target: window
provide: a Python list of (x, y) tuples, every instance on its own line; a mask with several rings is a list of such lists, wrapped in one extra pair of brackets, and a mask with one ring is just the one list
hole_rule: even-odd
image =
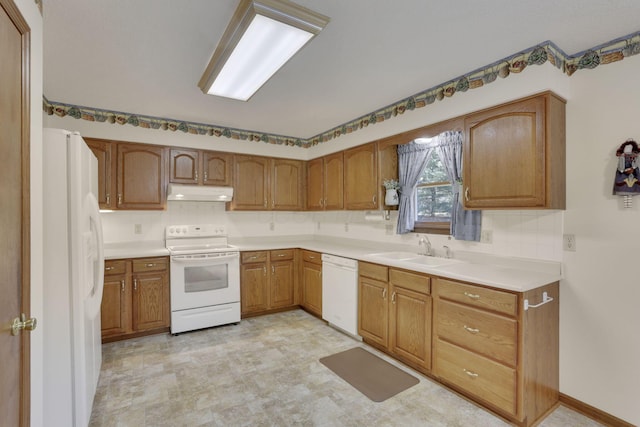
[(416, 215), (415, 232), (426, 232), (436, 234), (449, 234), (453, 199), (452, 187), (438, 153), (434, 150), (431, 154), (418, 182), (416, 194)]

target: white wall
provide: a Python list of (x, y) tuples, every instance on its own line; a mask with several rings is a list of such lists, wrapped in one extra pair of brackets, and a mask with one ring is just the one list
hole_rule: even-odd
[(561, 285), (561, 388), (562, 392), (640, 426), (640, 371), (636, 368), (640, 357), (640, 308), (640, 284), (635, 270), (640, 252), (640, 198), (635, 197), (632, 209), (622, 208), (621, 197), (611, 195), (616, 163), (615, 151), (628, 137), (640, 142), (640, 87), (635, 83), (640, 69), (640, 56), (635, 56), (618, 63), (576, 73), (571, 79), (571, 98), (567, 108), (567, 181), (567, 206), (564, 230), (576, 236), (576, 252), (565, 252), (566, 278)]
[[(43, 29), (42, 18), (38, 9), (33, 0), (13, 0), (30, 28), (30, 46), (31, 50), (30, 67), (30, 114), (31, 118), (30, 131), (31, 142), (30, 147), (30, 194), (31, 210), (30, 214), (31, 228), (31, 254), (30, 258), (31, 268), (31, 315), (37, 319), (43, 319), (43, 249), (42, 245), (43, 231), (42, 190), (42, 136), (43, 56)], [(31, 426), (43, 426), (42, 412), (43, 404), (43, 332), (47, 325), (40, 325), (29, 334), (31, 342)]]

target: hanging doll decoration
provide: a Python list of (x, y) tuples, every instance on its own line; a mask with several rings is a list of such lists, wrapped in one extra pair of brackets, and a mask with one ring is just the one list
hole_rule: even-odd
[(634, 140), (628, 139), (617, 149), (616, 154), (618, 158), (618, 162), (613, 189), (613, 195), (620, 195), (624, 197), (624, 207), (629, 209), (632, 205), (632, 201), (631, 196), (640, 194), (640, 172), (639, 168), (640, 164), (640, 149)]

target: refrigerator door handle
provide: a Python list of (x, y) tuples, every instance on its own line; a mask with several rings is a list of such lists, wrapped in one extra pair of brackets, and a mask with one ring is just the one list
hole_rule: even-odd
[(104, 257), (102, 221), (99, 212), (99, 206), (94, 194), (90, 193), (86, 196), (85, 202), (86, 211), (93, 226), (91, 227), (95, 238), (96, 256), (93, 272), (93, 280), (94, 286), (92, 294), (86, 301), (86, 315), (90, 318), (94, 318), (100, 315), (100, 311), (102, 299), (104, 283)]

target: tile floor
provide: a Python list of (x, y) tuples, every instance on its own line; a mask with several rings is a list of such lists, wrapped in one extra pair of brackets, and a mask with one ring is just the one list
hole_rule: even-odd
[[(103, 426), (226, 426), (483, 426), (508, 426), (505, 422), (425, 377), (409, 369), (363, 344), (335, 330), (304, 311), (298, 310), (243, 320), (237, 325), (230, 325), (174, 336), (163, 334), (107, 344), (103, 345), (103, 364), (90, 425), (94, 427)], [(419, 378), (419, 384), (381, 403), (372, 402), (320, 363), (317, 359), (355, 346), (363, 346)], [(562, 406), (541, 423), (541, 427), (593, 427), (601, 425)]]

